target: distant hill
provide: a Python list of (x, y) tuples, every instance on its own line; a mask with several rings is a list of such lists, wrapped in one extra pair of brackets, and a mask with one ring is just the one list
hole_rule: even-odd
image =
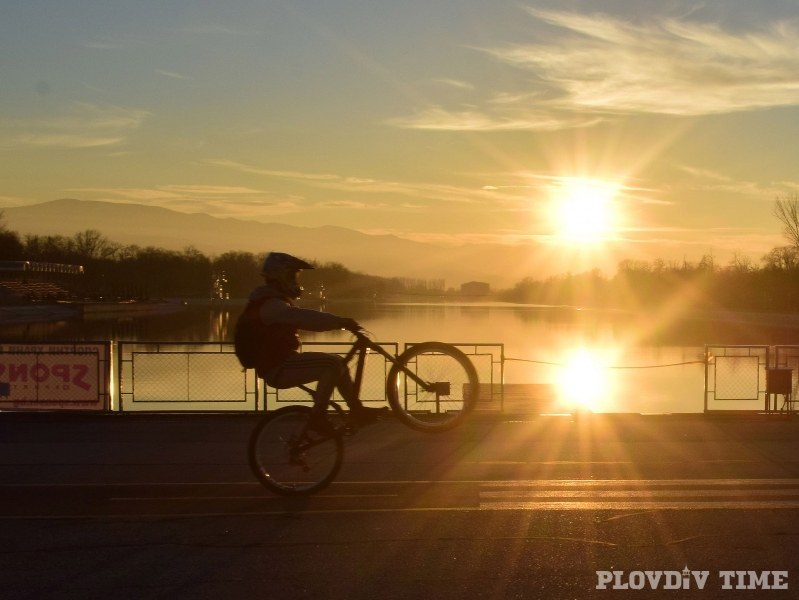
[(388, 235), (368, 235), (349, 229), (337, 227), (310, 228), (215, 217), (200, 213), (189, 214), (151, 206), (70, 199), (62, 199), (38, 204), (4, 209), (7, 227), (22, 234), (70, 235), (89, 229), (97, 230), (110, 240), (124, 245), (153, 246), (176, 250), (193, 246), (210, 257), (232, 250), (258, 253), (270, 250), (280, 250), (323, 262), (338, 262), (352, 270), (380, 276), (446, 280), (447, 287), (459, 287), (462, 283), (475, 280), (488, 282), (495, 288), (509, 287), (526, 276), (544, 277), (555, 273), (543, 272), (533, 247), (475, 244), (454, 247), (415, 242)]

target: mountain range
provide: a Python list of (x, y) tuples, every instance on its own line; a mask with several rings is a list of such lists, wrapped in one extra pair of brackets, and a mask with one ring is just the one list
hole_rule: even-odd
[(191, 246), (211, 257), (230, 251), (246, 251), (256, 253), (278, 250), (321, 262), (339, 262), (350, 270), (386, 277), (405, 277), (419, 279), (444, 279), (447, 287), (458, 287), (466, 281), (484, 281), (496, 288), (509, 287), (524, 277), (543, 278), (557, 273), (542, 271), (542, 260), (534, 245), (466, 244), (458, 246), (416, 242), (389, 235), (370, 235), (342, 227), (304, 227), (216, 217), (201, 213), (190, 214), (146, 205), (70, 199), (61, 199), (42, 203), (3, 209), (6, 227), (23, 235), (71, 235), (90, 229), (97, 230), (109, 240), (123, 245), (152, 246), (173, 250), (182, 250)]

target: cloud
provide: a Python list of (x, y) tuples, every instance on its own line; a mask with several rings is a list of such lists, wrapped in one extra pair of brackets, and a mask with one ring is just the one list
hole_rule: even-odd
[(199, 185), (167, 185), (157, 188), (170, 192), (175, 192), (179, 194), (185, 194), (205, 196), (252, 194), (259, 194), (264, 193), (260, 190), (251, 188), (236, 186), (221, 186)]
[[(375, 198), (384, 195), (398, 195), (413, 198), (415, 208), (421, 207), (417, 202), (423, 200), (484, 206), (490, 203), (493, 208), (497, 208), (497, 203), (510, 203), (527, 202), (519, 194), (507, 193), (486, 189), (482, 186), (468, 187), (443, 184), (389, 181), (324, 173), (310, 173), (291, 171), (280, 171), (262, 168), (227, 160), (208, 160), (207, 164), (263, 176), (269, 178), (287, 180), (311, 187), (337, 191), (349, 194), (367, 194)], [(408, 209), (409, 205), (403, 205), (398, 208)]]
[(512, 92), (497, 90), (492, 97), (479, 103), (449, 107), (437, 105), (422, 108), (413, 115), (390, 119), (387, 124), (398, 127), (431, 130), (479, 131), (504, 130), (553, 130), (589, 126), (621, 114), (646, 114), (696, 116), (799, 105), (799, 43), (799, 30), (794, 22), (778, 21), (751, 31), (731, 32), (718, 24), (655, 16), (640, 24), (606, 15), (526, 8), (528, 14), (552, 28), (549, 40), (537, 32), (534, 43), (519, 43), (478, 49), (497, 61), (525, 73), (518, 82), (525, 90)]
[(150, 114), (146, 111), (118, 106), (81, 103), (74, 105), (67, 113), (49, 118), (20, 120), (0, 120), (0, 146), (11, 147), (40, 147), (77, 149), (120, 145), (125, 143), (130, 132), (139, 128)]
[(799, 86), (795, 75), (799, 68), (799, 49), (796, 26), (787, 22), (777, 22), (762, 30), (738, 34), (726, 31), (716, 24), (692, 22), (667, 18), (640, 25), (606, 16), (528, 9), (529, 14), (571, 34), (554, 44), (522, 44), (488, 51), (501, 61), (530, 71), (562, 95), (555, 104), (576, 110), (683, 115), (702, 115), (798, 104)]
[(468, 90), (474, 90), (475, 86), (471, 83), (460, 80), (453, 79), (447, 78), (442, 78), (434, 80), (434, 84), (435, 83), (448, 87), (457, 89)]
[(556, 111), (549, 112), (532, 110), (515, 115), (503, 114), (495, 114), (477, 109), (450, 110), (440, 107), (430, 107), (412, 116), (387, 119), (386, 124), (402, 128), (426, 130), (473, 131), (502, 131), (525, 130), (554, 131), (569, 128), (585, 127), (596, 124), (601, 121), (601, 117), (566, 114)]
[(119, 49), (144, 46), (150, 42), (147, 38), (139, 35), (118, 33), (112, 35), (106, 34), (102, 34), (91, 40), (84, 41), (82, 45), (87, 48), (105, 51)]
[[(131, 200), (138, 202), (157, 204), (167, 204), (173, 201), (206, 201), (210, 202), (217, 201), (220, 196), (224, 198), (232, 196), (247, 196), (261, 198), (269, 194), (257, 189), (236, 186), (185, 185), (172, 184), (150, 188), (79, 188), (67, 190), (71, 192), (96, 194), (112, 201), (120, 199)], [(235, 203), (248, 200), (237, 197)]]
[(160, 69), (156, 69), (156, 73), (165, 77), (181, 80), (190, 80), (192, 77), (177, 72)]
[(774, 198), (799, 185), (795, 182), (782, 182), (771, 184), (764, 184), (759, 182), (736, 179), (728, 175), (706, 169), (702, 169), (687, 165), (679, 165), (678, 168), (689, 176), (689, 179), (682, 179), (679, 185), (680, 190), (685, 190), (709, 192), (719, 192), (727, 194), (734, 194), (771, 202)]
[(284, 171), (272, 170), (223, 159), (211, 159), (204, 162), (210, 165), (237, 170), (242, 172), (270, 177), (313, 181), (336, 180), (341, 178), (338, 175), (326, 174), (313, 174), (296, 171)]
[(152, 188), (78, 188), (66, 190), (71, 193), (87, 194), (98, 200), (107, 202), (144, 204), (189, 213), (203, 212), (218, 217), (229, 217), (245, 219), (261, 219), (266, 216), (294, 213), (303, 210), (303, 199), (297, 196), (287, 195), (277, 196), (257, 189), (233, 186), (186, 185), (171, 184)]

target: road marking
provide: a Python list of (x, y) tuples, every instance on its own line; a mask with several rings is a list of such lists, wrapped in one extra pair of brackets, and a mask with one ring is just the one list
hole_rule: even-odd
[[(268, 500), (275, 501), (281, 501), (285, 498), (275, 495), (270, 495), (265, 490), (264, 493), (259, 495), (248, 495), (244, 496), (240, 495), (235, 496), (203, 495), (169, 496), (152, 496), (148, 497), (134, 496), (112, 497), (108, 500), (117, 502), (130, 501), (195, 501), (202, 500), (225, 501), (257, 500), (260, 501)], [(398, 494), (325, 494), (323, 498), (330, 499), (339, 499), (344, 498), (348, 499), (379, 498), (395, 498), (399, 496)]]
[(666, 510), (729, 509), (799, 509), (799, 479), (676, 479), (669, 480), (555, 480), (488, 482), (480, 486), (479, 497), (481, 510)]
[(689, 486), (693, 485), (716, 486), (766, 486), (770, 485), (779, 486), (799, 486), (799, 479), (744, 479), (740, 478), (714, 479), (658, 479), (636, 480), (614, 479), (600, 480), (592, 479), (588, 480), (582, 479), (536, 480), (483, 481), (483, 487), (530, 487), (534, 486), (543, 487), (598, 487), (605, 486), (628, 487), (643, 486), (647, 487), (664, 486)]
[[(305, 514), (451, 512), (489, 511), (605, 511), (624, 516), (658, 510), (799, 510), (799, 479), (728, 479), (595, 480), (577, 479), (555, 480), (466, 480), (338, 481), (329, 489), (308, 498), (289, 499), (271, 494), (256, 482), (237, 482), (68, 484), (0, 484), (0, 489), (49, 488), (76, 490), (93, 487), (101, 493), (95, 500), (101, 513), (113, 506), (109, 514), (74, 514), (68, 507), (59, 515), (57, 504), (42, 514), (16, 515), (14, 509), (0, 516), (0, 521), (43, 518), (110, 519), (123, 517), (129, 513), (140, 518), (164, 517), (177, 518), (193, 518), (205, 516), (279, 515), (294, 511), (292, 501), (298, 501), (296, 510)], [(257, 502), (262, 509), (231, 512), (222, 508), (232, 501)], [(431, 491), (421, 501), (413, 492), (417, 485), (423, 485)], [(58, 494), (39, 494), (57, 499)], [(456, 494), (451, 486), (460, 486)], [(329, 505), (330, 500), (342, 506)], [(103, 487), (108, 493), (102, 498)]]

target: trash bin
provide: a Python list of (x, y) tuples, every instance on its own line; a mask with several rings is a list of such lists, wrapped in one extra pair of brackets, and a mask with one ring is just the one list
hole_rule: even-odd
[[(792, 406), (792, 368), (768, 368), (766, 374), (766, 391), (767, 395), (766, 400), (766, 411), (771, 410), (770, 403), (771, 395), (783, 395), (785, 399), (784, 406), (790, 410)], [(778, 410), (777, 400), (775, 397), (774, 410)]]

